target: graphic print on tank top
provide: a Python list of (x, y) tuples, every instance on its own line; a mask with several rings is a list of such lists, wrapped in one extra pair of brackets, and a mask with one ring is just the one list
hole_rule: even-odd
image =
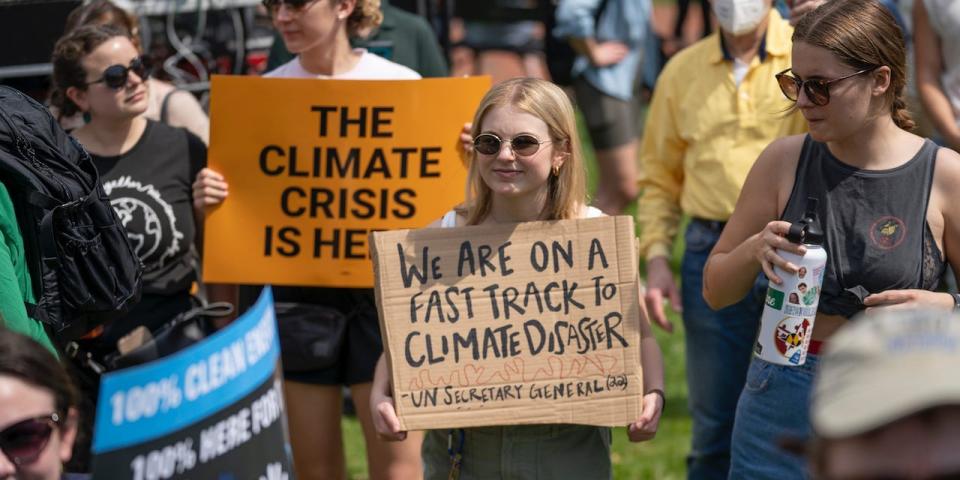
[(873, 222), (869, 231), (871, 240), (874, 246), (882, 250), (893, 250), (900, 246), (907, 235), (907, 228), (903, 220), (894, 216), (887, 215), (880, 218)]
[(104, 189), (111, 199), (111, 203), (127, 231), (128, 238), (144, 265), (149, 270), (162, 268), (171, 259), (175, 259), (182, 248), (184, 235), (177, 227), (177, 217), (173, 208), (163, 197), (160, 191), (151, 184), (145, 184), (128, 176), (123, 176), (104, 183)]

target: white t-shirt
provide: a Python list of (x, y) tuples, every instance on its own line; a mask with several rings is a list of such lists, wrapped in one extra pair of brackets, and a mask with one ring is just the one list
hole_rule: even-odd
[[(455, 210), (449, 210), (442, 218), (440, 228), (452, 228), (456, 227), (457, 213)], [(587, 206), (584, 218), (596, 218), (606, 216), (603, 212), (595, 207), (591, 206)]]
[(353, 69), (333, 76), (312, 73), (304, 69), (301, 64), (298, 56), (288, 62), (265, 74), (264, 77), (275, 78), (310, 78), (356, 80), (406, 80), (418, 79), (422, 78), (417, 72), (405, 66), (398, 64), (362, 49), (354, 49), (354, 52), (362, 55), (360, 60)]

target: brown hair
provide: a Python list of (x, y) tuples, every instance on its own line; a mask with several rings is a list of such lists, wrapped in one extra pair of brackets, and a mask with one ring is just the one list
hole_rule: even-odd
[(115, 26), (126, 32), (139, 50), (139, 20), (135, 15), (127, 11), (108, 0), (95, 0), (77, 7), (69, 14), (66, 21), (65, 32), (69, 33), (78, 28), (87, 25), (102, 25), (107, 24)]
[(796, 26), (792, 38), (793, 43), (801, 42), (828, 50), (843, 63), (857, 70), (887, 66), (891, 69), (890, 86), (886, 93), (892, 119), (902, 129), (911, 130), (916, 126), (907, 109), (904, 94), (906, 79), (905, 40), (902, 32), (890, 12), (876, 0), (846, 0), (828, 2), (804, 16)]
[(122, 37), (129, 38), (125, 32), (113, 25), (89, 25), (79, 27), (58, 40), (55, 46), (52, 58), (53, 70), (53, 84), (50, 102), (52, 106), (57, 107), (59, 118), (70, 117), (79, 112), (79, 107), (67, 97), (66, 91), (69, 87), (86, 88), (86, 73), (82, 65), (81, 60), (102, 44), (114, 37)]
[(53, 397), (56, 411), (63, 419), (67, 419), (69, 410), (77, 406), (78, 396), (74, 385), (65, 369), (53, 353), (33, 339), (8, 329), (0, 325), (0, 375), (12, 377), (50, 392)]
[[(548, 198), (540, 217), (544, 220), (554, 220), (578, 218), (586, 201), (585, 172), (573, 108), (566, 94), (553, 83), (533, 78), (515, 78), (495, 85), (483, 98), (477, 110), (473, 121), (471, 135), (475, 137), (480, 134), (484, 118), (494, 106), (511, 106), (539, 118), (547, 125), (553, 145), (567, 153), (566, 159), (556, 174), (549, 177)], [(492, 201), (492, 192), (481, 177), (476, 160), (477, 153), (474, 151), (469, 165), (466, 208), (467, 225), (475, 225), (483, 221), (489, 213)]]
[(347, 33), (349, 38), (365, 38), (382, 23), (383, 17), (380, 0), (356, 0), (355, 6), (353, 11), (347, 19)]

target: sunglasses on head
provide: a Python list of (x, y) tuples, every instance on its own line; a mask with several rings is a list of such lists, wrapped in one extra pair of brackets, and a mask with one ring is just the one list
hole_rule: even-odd
[[(513, 153), (518, 156), (531, 156), (535, 154), (539, 151), (541, 145), (550, 143), (550, 141), (541, 141), (533, 135), (527, 134), (520, 134), (513, 138), (509, 141)], [(490, 155), (494, 155), (499, 153), (502, 147), (504, 140), (497, 136), (491, 133), (485, 133), (477, 136), (474, 140), (474, 149), (481, 154)]]
[(279, 9), (282, 4), (287, 6), (287, 8), (296, 11), (300, 11), (307, 5), (318, 0), (262, 0), (262, 4), (268, 11), (272, 13)]
[(791, 101), (797, 102), (801, 88), (812, 103), (818, 106), (824, 106), (828, 104), (830, 100), (829, 85), (856, 76), (875, 70), (877, 67), (870, 67), (842, 77), (830, 80), (813, 79), (803, 80), (791, 75), (786, 74), (792, 69), (787, 69), (775, 75), (780, 88), (783, 94)]
[(119, 64), (109, 66), (104, 70), (100, 79), (87, 83), (87, 85), (98, 83), (103, 83), (110, 88), (115, 89), (123, 88), (127, 84), (129, 73), (133, 71), (140, 79), (145, 81), (150, 75), (152, 70), (148, 56), (140, 56), (133, 59), (130, 64), (126, 66)]
[(27, 465), (37, 460), (46, 446), (55, 427), (60, 421), (60, 417), (56, 412), (48, 415), (23, 420), (0, 431), (0, 451), (16, 465)]

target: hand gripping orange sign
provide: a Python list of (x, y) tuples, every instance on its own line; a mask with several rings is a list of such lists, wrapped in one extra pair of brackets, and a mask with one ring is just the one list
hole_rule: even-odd
[(463, 200), (467, 170), (460, 156), (458, 137), (464, 123), (470, 121), (491, 80), (487, 77), (386, 81), (358, 81), (215, 76), (212, 81), (210, 167), (223, 174), (230, 187), (228, 199), (207, 213), (205, 237), (204, 278), (205, 282), (343, 287), (373, 287), (368, 234), (373, 231), (423, 227)]

